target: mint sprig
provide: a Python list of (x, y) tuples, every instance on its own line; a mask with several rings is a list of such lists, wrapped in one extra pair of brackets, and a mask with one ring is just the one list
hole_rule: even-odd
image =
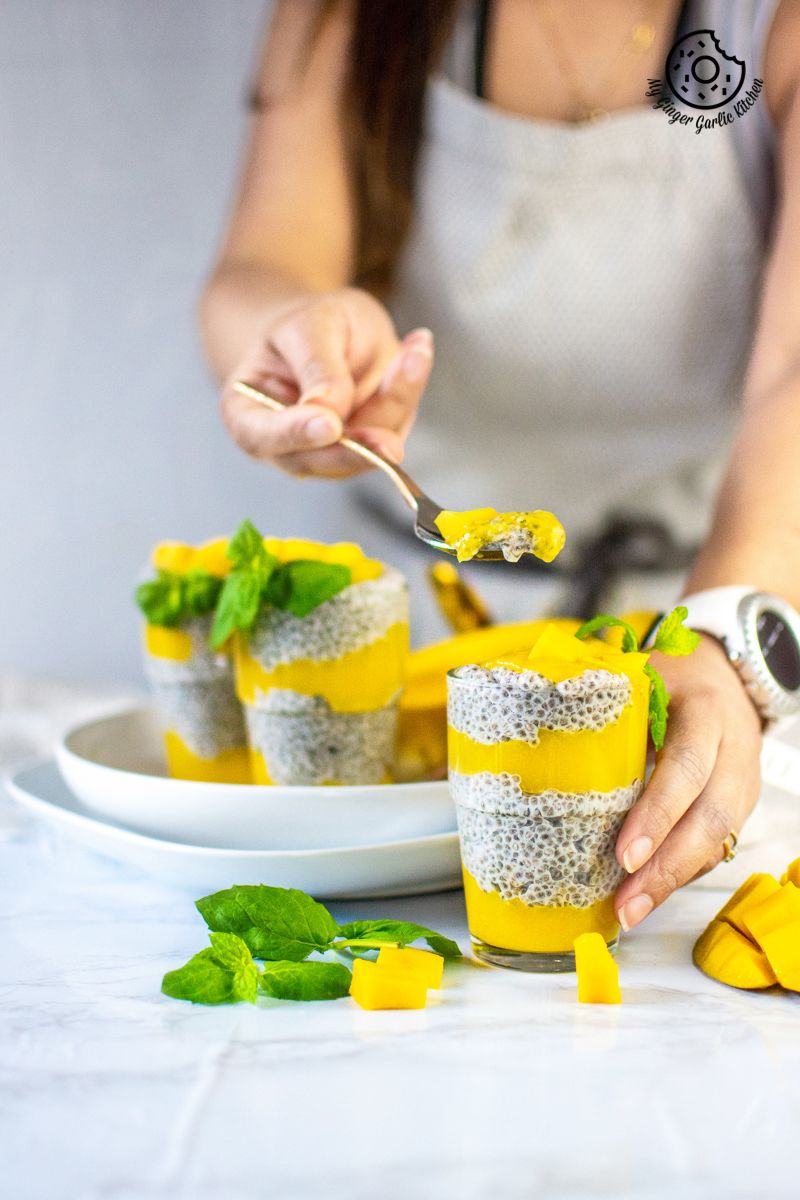
[(135, 591), (135, 600), (150, 625), (174, 628), (192, 617), (199, 617), (207, 615), (214, 610), (223, 586), (222, 580), (202, 570), (192, 570), (183, 574), (162, 570), (158, 570), (156, 578), (140, 584)]
[[(347, 995), (352, 975), (344, 964), (308, 958), (312, 954), (338, 953), (359, 956), (388, 945), (405, 946), (422, 939), (438, 954), (450, 959), (461, 956), (458, 944), (443, 935), (418, 924), (387, 919), (354, 921), (339, 926), (326, 907), (300, 890), (257, 885), (239, 885), (217, 892), (195, 902), (210, 931), (211, 946), (193, 957), (185, 966), (164, 976), (162, 991), (168, 996), (204, 1004), (224, 1004), (244, 1000), (254, 1003), (257, 989), (273, 998), (291, 1000), (327, 1000)], [(261, 970), (253, 959), (262, 960)]]
[[(661, 653), (672, 656), (690, 655), (699, 645), (700, 637), (696, 632), (683, 624), (688, 614), (687, 608), (680, 604), (664, 616), (657, 629), (653, 649)], [(659, 751), (663, 748), (667, 728), (670, 696), (662, 676), (649, 661), (643, 668), (651, 682), (648, 705), (648, 717), (651, 737), (655, 749)], [(620, 618), (603, 614), (595, 617), (581, 625), (574, 636), (582, 639), (605, 627), (623, 627), (622, 652), (627, 653), (640, 651), (638, 639), (631, 625)]]
[(222, 588), (211, 637), (212, 647), (219, 648), (235, 631), (246, 632), (251, 629), (263, 606), (270, 605), (302, 618), (349, 585), (352, 580), (352, 570), (343, 564), (301, 560), (280, 564), (277, 558), (266, 550), (261, 534), (249, 520), (244, 520), (229, 543), (226, 554), (234, 565)]

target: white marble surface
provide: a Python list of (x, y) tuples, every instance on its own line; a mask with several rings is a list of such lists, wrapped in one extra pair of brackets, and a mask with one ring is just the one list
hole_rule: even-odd
[[(160, 978), (204, 945), (204, 925), (191, 906), (193, 896), (68, 845), (0, 801), (0, 1190), (8, 1200), (270, 1200), (347, 1197), (351, 1200), (413, 1200), (694, 1198), (795, 1200), (800, 1191), (796, 1154), (800, 1132), (800, 997), (739, 993), (703, 977), (689, 962), (693, 938), (721, 903), (720, 890), (688, 887), (624, 942), (619, 958), (625, 1001), (620, 1009), (576, 1005), (574, 977), (537, 977), (465, 964), (450, 969), (442, 996), (424, 1012), (364, 1013), (349, 1000), (312, 1005), (271, 1002), (204, 1010), (160, 996)], [(448, 895), (332, 906), (338, 916), (400, 915), (439, 928), (467, 945), (462, 896)], [(784, 797), (765, 836), (745, 856), (769, 868), (800, 851), (800, 800)], [(736, 876), (719, 871), (713, 883), (727, 892)]]

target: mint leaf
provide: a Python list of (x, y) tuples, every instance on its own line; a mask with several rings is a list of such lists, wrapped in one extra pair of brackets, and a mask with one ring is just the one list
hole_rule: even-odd
[(331, 948), (336, 949), (342, 948), (363, 949), (378, 947), (383, 944), (408, 945), (417, 940), (424, 939), (432, 950), (446, 958), (461, 957), (461, 952), (457, 944), (450, 939), (425, 927), (412, 923), (386, 919), (354, 921), (339, 928), (337, 937), (345, 940), (341, 944), (338, 940)]
[(662, 750), (664, 743), (668, 717), (668, 709), (670, 697), (663, 679), (659, 672), (649, 662), (642, 668), (651, 680), (651, 687), (649, 697), (649, 717), (651, 737), (656, 750)]
[(247, 948), (239, 938), (229, 934), (211, 934), (212, 945), (197, 954), (181, 968), (167, 973), (162, 980), (162, 992), (171, 997), (209, 1005), (233, 1003), (243, 1000), (256, 1003), (258, 971)]
[(242, 885), (223, 890), (196, 901), (196, 906), (211, 930), (238, 933), (256, 958), (277, 961), (281, 960), (300, 961), (314, 951), (327, 949), (337, 932), (337, 925), (326, 908), (301, 891), (260, 885)]
[(587, 621), (575, 632), (574, 636), (581, 639), (593, 634), (598, 630), (607, 627), (619, 627), (623, 628), (622, 645), (623, 652), (637, 652), (639, 648), (638, 639), (631, 625), (620, 618), (604, 614), (595, 617)]
[(226, 557), (237, 567), (247, 570), (254, 570), (263, 569), (268, 573), (278, 560), (266, 550), (262, 536), (250, 520), (245, 519), (240, 525), (228, 544), (226, 551)]
[(204, 571), (192, 571), (184, 575), (160, 570), (156, 578), (138, 586), (135, 593), (136, 602), (150, 624), (170, 628), (193, 616), (202, 616), (212, 611), (222, 588), (222, 581)]
[(198, 617), (204, 616), (213, 611), (215, 607), (223, 586), (222, 580), (202, 570), (193, 570), (186, 573), (183, 582), (183, 604), (187, 614)]
[(286, 563), (276, 569), (270, 580), (267, 595), (268, 600), (277, 607), (302, 618), (348, 586), (352, 579), (352, 570), (344, 564), (326, 563), (309, 560), (295, 560)]
[(690, 654), (696, 649), (700, 642), (700, 634), (682, 624), (688, 615), (687, 607), (680, 605), (675, 608), (662, 620), (657, 629), (654, 644), (654, 650), (672, 656), (681, 656)]
[(218, 649), (237, 630), (246, 631), (252, 626), (259, 612), (263, 587), (266, 581), (262, 577), (260, 572), (237, 569), (231, 571), (224, 583), (219, 599), (211, 634), (211, 648)]
[(258, 980), (258, 987), (272, 998), (297, 1001), (310, 1001), (338, 999), (348, 994), (352, 977), (349, 969), (341, 964), (312, 961), (298, 962), (268, 962)]

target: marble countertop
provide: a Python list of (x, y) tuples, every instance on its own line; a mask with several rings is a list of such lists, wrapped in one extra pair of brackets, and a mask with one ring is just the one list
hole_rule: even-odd
[[(347, 1197), (351, 1200), (530, 1200), (571, 1200), (788, 1198), (800, 1195), (796, 1155), (800, 1127), (800, 996), (735, 992), (702, 976), (689, 961), (693, 939), (722, 902), (721, 890), (689, 886), (625, 940), (618, 954), (625, 1003), (618, 1009), (576, 1004), (574, 976), (537, 977), (465, 963), (449, 968), (445, 988), (425, 1012), (366, 1013), (348, 1000), (311, 1005), (273, 1002), (205, 1009), (166, 999), (159, 992), (161, 975), (202, 947), (206, 936), (191, 895), (61, 841), (0, 799), (0, 1074), (0, 1192), (10, 1200), (270, 1200)], [(468, 949), (462, 893), (330, 906), (338, 917), (397, 915), (443, 930)], [(764, 869), (800, 852), (800, 835), (788, 846), (785, 831), (763, 842)], [(728, 892), (736, 879), (715, 874), (716, 888)]]

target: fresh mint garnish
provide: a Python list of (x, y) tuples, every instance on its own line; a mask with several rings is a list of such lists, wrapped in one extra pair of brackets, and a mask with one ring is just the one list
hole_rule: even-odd
[(263, 605), (271, 605), (302, 618), (349, 585), (352, 580), (352, 570), (343, 564), (301, 560), (279, 564), (277, 558), (266, 550), (261, 534), (249, 520), (244, 520), (229, 544), (226, 553), (234, 566), (222, 587), (211, 637), (212, 646), (217, 649), (236, 631), (250, 631)]
[(135, 599), (149, 624), (169, 628), (173, 628), (190, 618), (204, 616), (213, 611), (223, 586), (222, 580), (202, 570), (193, 570), (183, 574), (159, 570), (155, 579), (144, 582), (136, 588)]
[(337, 999), (348, 994), (352, 977), (350, 970), (340, 963), (313, 961), (297, 962), (268, 962), (258, 978), (259, 989), (273, 998), (297, 1001), (315, 1001)]
[[(679, 605), (664, 616), (657, 629), (653, 649), (661, 653), (672, 656), (690, 655), (697, 647), (701, 636), (683, 624), (688, 614), (687, 607)], [(642, 667), (650, 680), (648, 714), (651, 737), (656, 750), (663, 749), (668, 719), (668, 710), (670, 697), (663, 679), (655, 667), (649, 662)], [(622, 652), (639, 652), (638, 639), (631, 625), (620, 618), (607, 615), (599, 615), (586, 622), (576, 631), (575, 636), (582, 639), (605, 627), (623, 627)]]
[(429, 929), (413, 923), (391, 920), (363, 920), (350, 923), (338, 928), (338, 939), (334, 944), (333, 949), (365, 950), (379, 947), (385, 944), (405, 946), (419, 940), (425, 940), (432, 950), (446, 958), (460, 957), (461, 953), (457, 944), (450, 939)]
[(329, 947), (338, 930), (336, 922), (325, 907), (300, 890), (272, 887), (265, 885), (244, 885), (229, 888), (198, 900), (195, 905), (209, 928), (238, 934), (255, 957), (259, 959), (301, 961), (314, 951), (323, 951)]
[(258, 972), (247, 947), (240, 938), (228, 933), (214, 933), (210, 935), (211, 946), (198, 953), (181, 968), (167, 973), (163, 978), (161, 991), (166, 995), (200, 1004), (215, 1005), (244, 1001), (256, 1003)]
[(623, 628), (622, 643), (622, 652), (639, 652), (639, 642), (633, 627), (623, 619), (608, 615), (601, 614), (583, 623), (573, 636), (579, 639), (583, 639), (606, 627), (619, 627)]
[(695, 631), (687, 627), (683, 623), (688, 615), (688, 611), (685, 606), (679, 605), (666, 615), (657, 628), (654, 644), (654, 650), (672, 656), (681, 656), (690, 654), (696, 649), (700, 642), (700, 635)]

